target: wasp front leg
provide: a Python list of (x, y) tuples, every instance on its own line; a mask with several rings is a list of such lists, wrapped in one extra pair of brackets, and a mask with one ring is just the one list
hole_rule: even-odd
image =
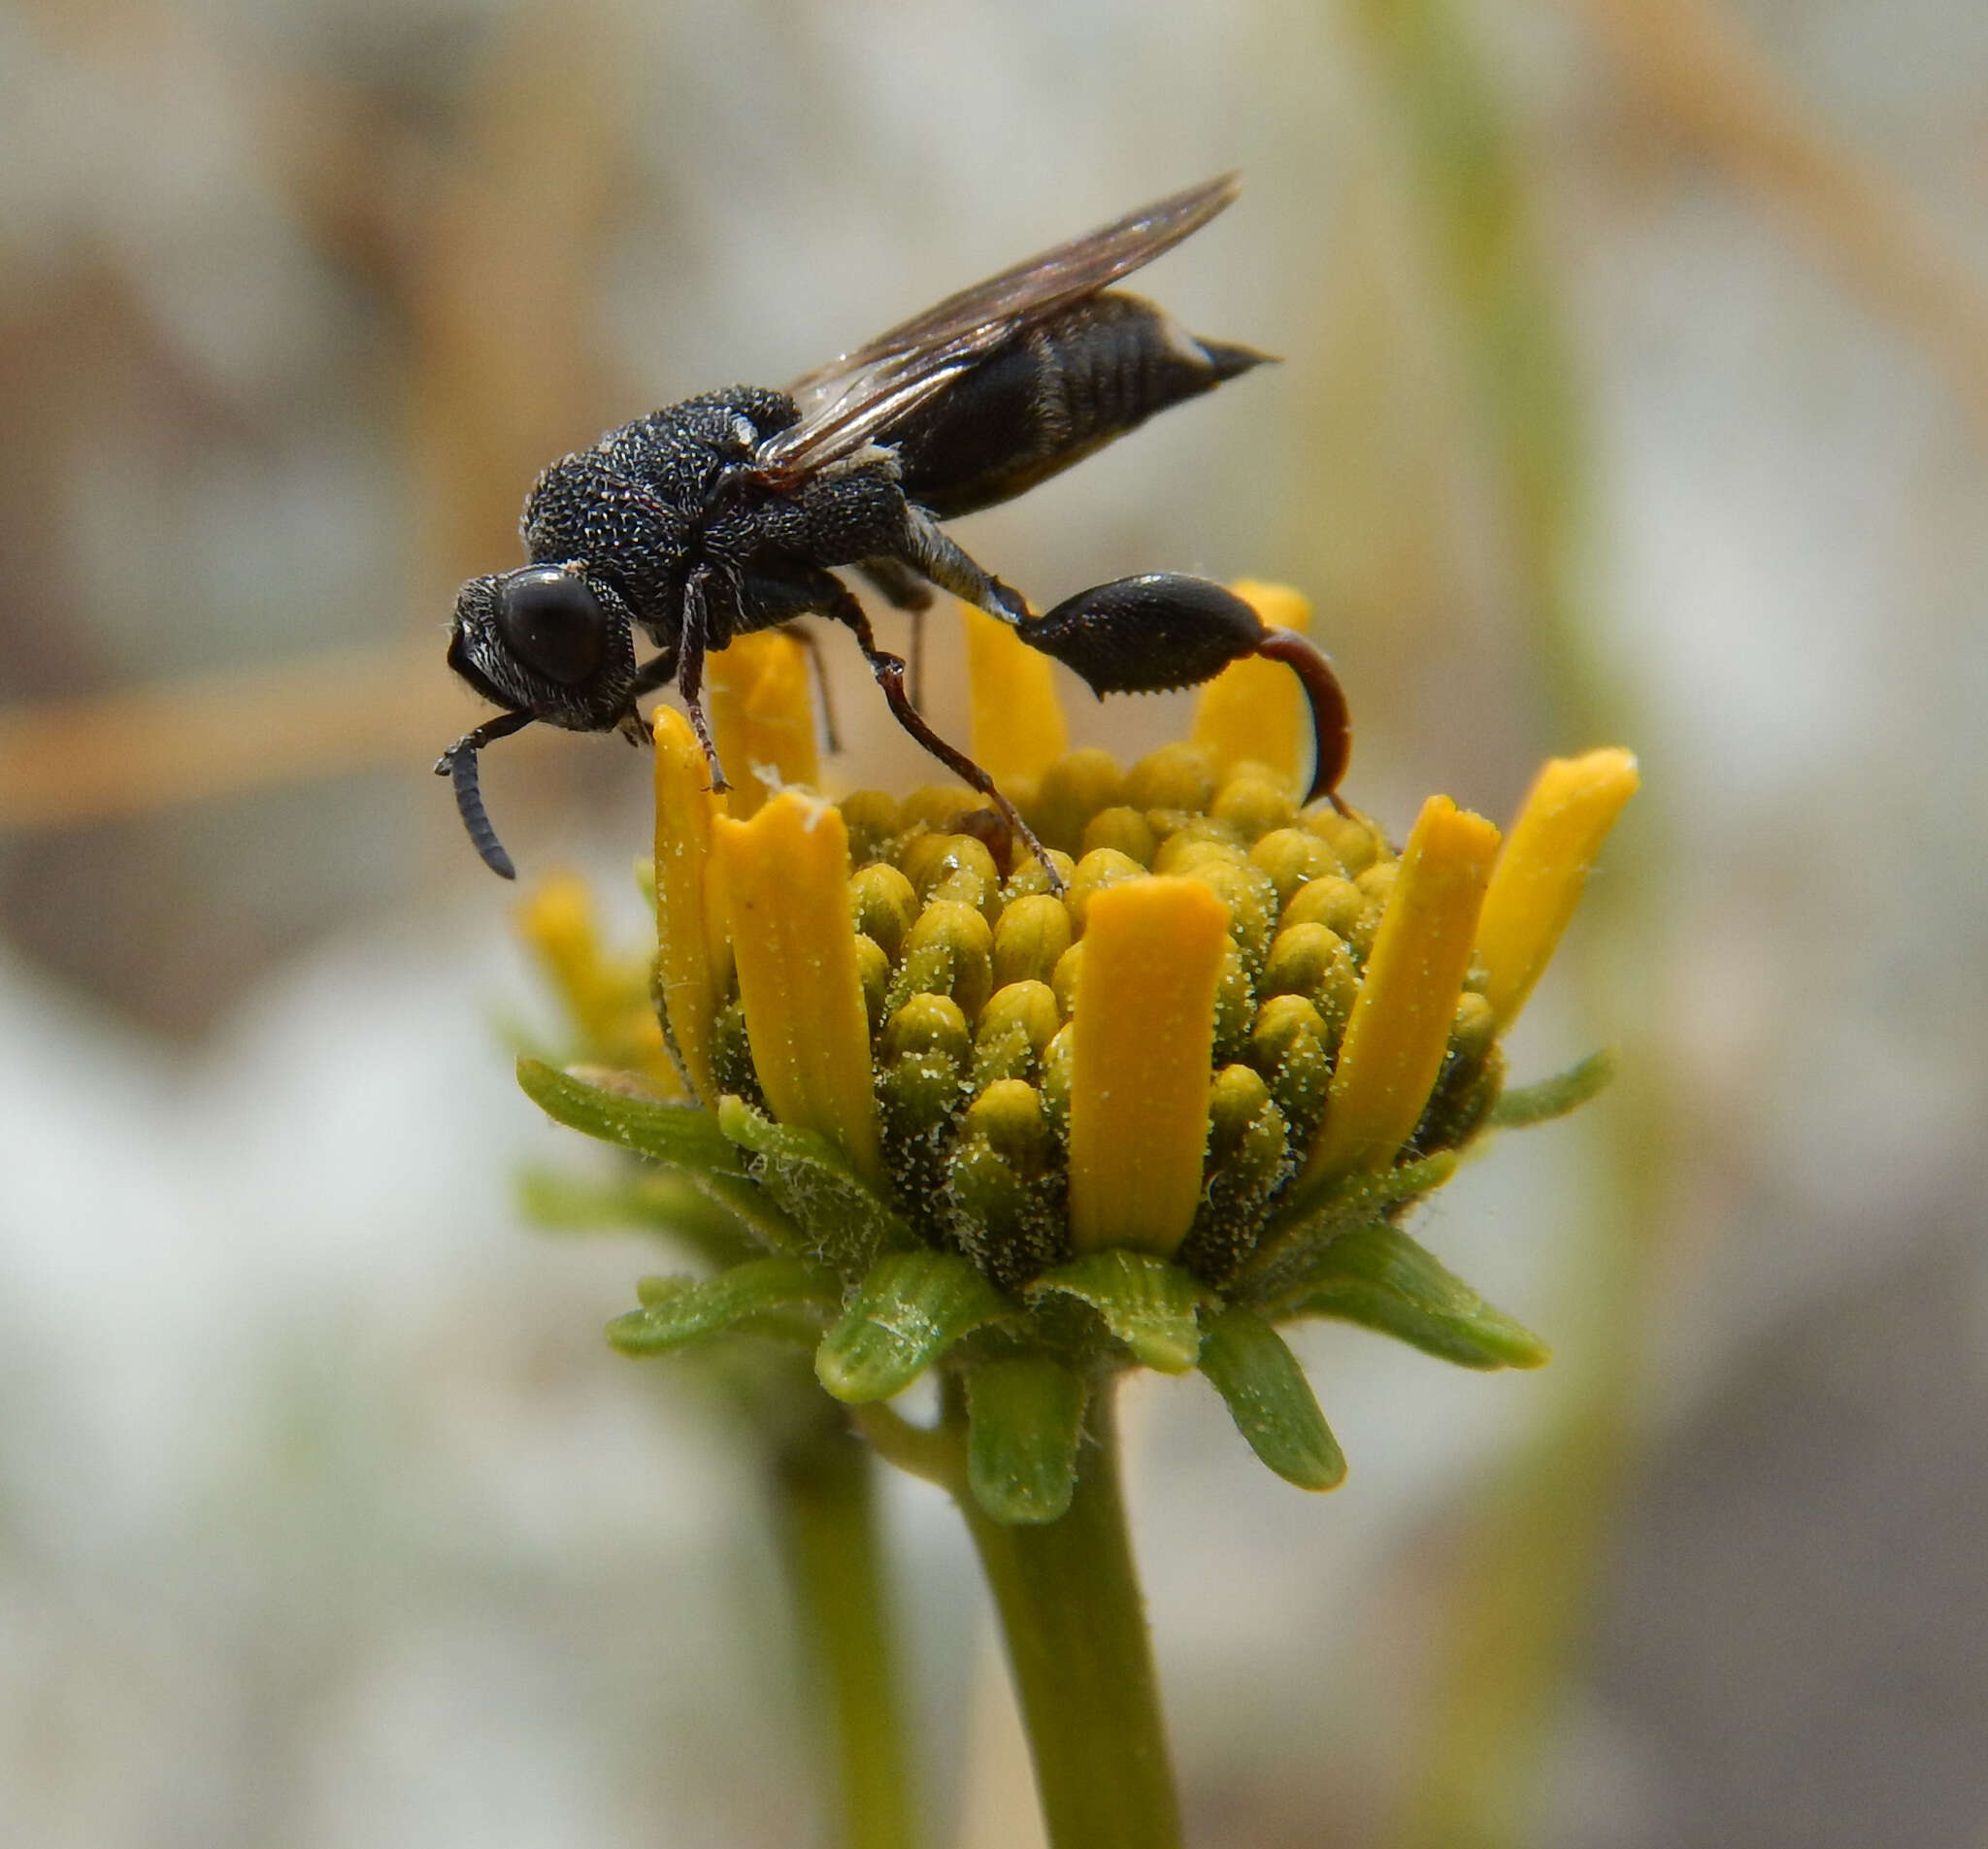
[(1121, 579), (1079, 593), (1043, 615), (1017, 624), (1017, 633), (1030, 645), (1070, 667), (1097, 693), (1164, 691), (1203, 683), (1232, 662), (1253, 655), (1282, 662), (1298, 675), (1309, 706), (1317, 750), (1308, 802), (1326, 795), (1343, 811), (1337, 790), (1349, 761), (1351, 741), (1348, 706), (1328, 659), (1298, 632), (1265, 625), (1244, 600), (1211, 581), (1176, 575), (1150, 575)]
[(677, 648), (672, 647), (661, 652), (639, 668), (629, 690), (629, 703), (618, 723), (617, 730), (632, 744), (645, 745), (652, 743), (652, 727), (643, 716), (636, 704), (640, 698), (674, 683), (678, 677), (679, 663)]
[(707, 567), (692, 572), (683, 590), (676, 683), (695, 737), (705, 758), (712, 793), (726, 793), (731, 787), (723, 770), (703, 703), (703, 681), (706, 654), (712, 647), (712, 594), (718, 574)]

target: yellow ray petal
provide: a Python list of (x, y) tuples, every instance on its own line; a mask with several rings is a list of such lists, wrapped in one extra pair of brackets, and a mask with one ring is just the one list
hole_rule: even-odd
[[(1299, 682), (1289, 668), (1275, 662), (1251, 658), (1232, 663), (1202, 690), (1191, 740), (1207, 752), (1218, 774), (1246, 759), (1267, 764), (1296, 787), (1309, 761), (1312, 744), (1309, 713)], [(1310, 603), (1290, 587), (1242, 579), (1230, 586), (1267, 625), (1304, 631), (1310, 625)]]
[(1138, 877), (1096, 892), (1089, 901), (1073, 1015), (1075, 1047), (1070, 1118), (1070, 1216), (1073, 1244), (1078, 1252), (1117, 1245), (1169, 1255), (1186, 1234), (1200, 1199), (1209, 1117), (1215, 997), (1228, 937), (1228, 909), (1205, 883), (1182, 877)]
[(820, 777), (808, 647), (794, 637), (773, 630), (739, 636), (722, 650), (709, 657), (707, 709), (719, 757), (731, 785), (727, 812), (742, 819), (756, 813), (775, 788), (796, 783), (816, 784)]
[(1499, 841), (1496, 826), (1439, 796), (1427, 799), (1405, 849), (1367, 963), (1336, 1066), (1325, 1121), (1307, 1171), (1313, 1175), (1386, 1168), (1413, 1131), (1441, 1068)]
[(749, 821), (716, 817), (712, 835), (753, 1063), (769, 1106), (779, 1122), (816, 1132), (842, 1149), (859, 1174), (876, 1184), (883, 1176), (872, 1083), (869, 1030), (849, 907), (847, 840), (844, 820), (835, 807), (797, 791), (776, 794)]
[(1515, 1018), (1552, 955), (1578, 902), (1588, 872), (1614, 821), (1640, 782), (1636, 760), (1629, 751), (1613, 747), (1595, 750), (1575, 759), (1553, 759), (1541, 768), (1497, 862), (1478, 925), (1477, 951), (1488, 976), (1485, 993), (1501, 1033)]
[(536, 955), (580, 1035), (589, 1061), (639, 1070), (673, 1090), (679, 1081), (665, 1053), (660, 1029), (648, 1004), (646, 976), (609, 957), (602, 948), (589, 889), (576, 876), (564, 875), (545, 879), (517, 909), (517, 930)]
[(712, 1062), (714, 1019), (728, 985), (730, 956), (723, 931), (712, 928), (712, 830), (719, 805), (709, 789), (705, 758), (685, 717), (668, 707), (656, 713), (653, 725), (656, 792), (655, 873), (659, 949), (659, 985), (668, 1033), (697, 1099), (708, 1106), (715, 1103)]
[(515, 915), (518, 932), (533, 950), (580, 1034), (596, 1049), (614, 1033), (620, 1003), (600, 945), (590, 892), (584, 883), (573, 875), (556, 875), (542, 881), (518, 906)]
[(964, 626), (971, 698), (973, 757), (1000, 783), (1037, 777), (1067, 749), (1067, 730), (1049, 658), (1022, 643), (1010, 626), (963, 603), (958, 606)]

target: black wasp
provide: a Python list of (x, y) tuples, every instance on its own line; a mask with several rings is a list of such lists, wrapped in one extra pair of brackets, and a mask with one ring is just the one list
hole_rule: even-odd
[[(1043, 847), (985, 772), (930, 729), (906, 690), (904, 660), (877, 646), (865, 609), (832, 568), (855, 567), (893, 606), (922, 611), (936, 585), (1011, 624), (1024, 642), (1073, 668), (1098, 694), (1197, 685), (1243, 655), (1274, 657), (1297, 671), (1309, 700), (1318, 748), (1310, 797), (1334, 791), (1350, 751), (1346, 708), (1328, 661), (1297, 633), (1264, 626), (1244, 603), (1215, 583), (1175, 575), (1137, 576), (1081, 592), (1040, 616), (943, 533), (940, 523), (1015, 497), (1171, 406), (1249, 370), (1269, 356), (1194, 338), (1147, 301), (1108, 287), (1196, 231), (1234, 200), (1239, 182), (1231, 175), (1169, 197), (953, 296), (782, 390), (739, 385), (698, 396), (632, 422), (547, 468), (530, 492), (521, 528), (530, 565), (469, 581), (459, 594), (447, 661), (480, 693), (506, 710), (448, 747), (435, 769), (451, 776), (461, 815), (482, 859), (506, 878), (515, 873), (481, 806), (478, 750), (532, 722), (645, 738), (637, 698), (674, 682), (705, 751), (714, 790), (727, 788), (701, 704), (705, 656), (739, 635), (815, 614), (851, 629), (896, 718), (924, 747), (991, 802), (1038, 857)], [(638, 629), (658, 652), (638, 664)]]

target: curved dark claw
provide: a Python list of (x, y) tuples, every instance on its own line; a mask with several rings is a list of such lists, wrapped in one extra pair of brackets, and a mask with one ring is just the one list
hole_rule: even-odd
[(458, 809), (472, 842), (486, 866), (504, 878), (515, 879), (515, 867), (498, 838), (484, 809), (480, 790), (477, 754), (484, 745), (532, 722), (534, 715), (526, 710), (504, 713), (471, 731), (443, 753), (434, 768), (436, 774), (450, 777)]
[(1017, 839), (1014, 829), (998, 808), (991, 807), (964, 812), (948, 824), (953, 832), (978, 840), (989, 851), (1004, 878), (1013, 872), (1016, 858)]
[(1267, 628), (1255, 651), (1260, 656), (1288, 665), (1298, 675), (1310, 708), (1315, 748), (1313, 776), (1305, 800), (1309, 804), (1325, 795), (1342, 815), (1351, 813), (1337, 790), (1350, 763), (1351, 727), (1348, 704), (1329, 659), (1301, 633), (1283, 628)]
[(1308, 803), (1327, 795), (1343, 813), (1346, 808), (1335, 792), (1347, 768), (1352, 741), (1347, 704), (1328, 658), (1297, 631), (1266, 627), (1248, 603), (1216, 582), (1181, 575), (1156, 574), (1120, 579), (1077, 594), (1042, 616), (1017, 625), (1022, 641), (1073, 668), (1096, 693), (1162, 691), (1205, 682), (1233, 662), (1253, 654), (1282, 663), (1298, 674), (1309, 706), (1315, 739), (1315, 763)]

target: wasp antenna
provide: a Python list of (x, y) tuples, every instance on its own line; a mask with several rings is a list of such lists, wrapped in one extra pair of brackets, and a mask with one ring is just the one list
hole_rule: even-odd
[(515, 866), (501, 842), (489, 819), (480, 795), (477, 755), (480, 747), (532, 722), (531, 712), (508, 712), (473, 730), (455, 743), (439, 758), (434, 771), (450, 778), (458, 809), (473, 845), (486, 866), (505, 879), (515, 879)]
[(505, 879), (515, 879), (515, 868), (489, 820), (480, 796), (476, 750), (468, 749), (455, 756), (450, 765), (450, 774), (458, 809), (472, 842), (486, 866)]
[(1260, 656), (1285, 664), (1297, 674), (1310, 706), (1315, 743), (1315, 764), (1307, 803), (1325, 795), (1342, 813), (1350, 812), (1337, 792), (1351, 758), (1351, 726), (1347, 701), (1328, 658), (1300, 632), (1270, 626), (1253, 651)]

